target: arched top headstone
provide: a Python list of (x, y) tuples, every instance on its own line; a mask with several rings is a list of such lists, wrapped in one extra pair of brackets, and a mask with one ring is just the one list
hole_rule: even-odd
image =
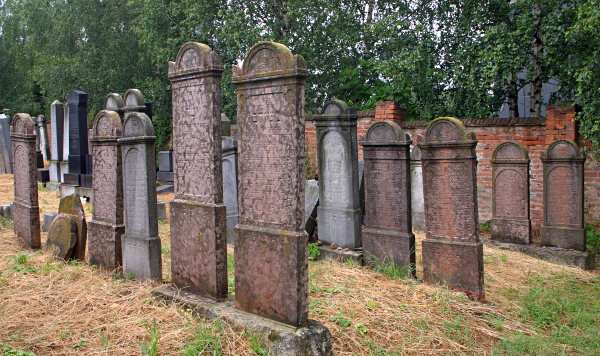
[(145, 107), (145, 100), (140, 90), (136, 89), (128, 89), (125, 94), (124, 99), (124, 103), (126, 107)]
[(112, 137), (116, 138), (122, 136), (122, 123), (120, 117), (117, 112), (109, 110), (101, 110), (96, 116), (94, 120), (93, 127), (93, 138), (107, 138)]
[(560, 139), (553, 142), (549, 147), (547, 153), (547, 158), (576, 158), (583, 155), (582, 153), (580, 154), (578, 145), (571, 140), (565, 139)]
[(421, 159), (421, 149), (417, 146), (413, 146), (411, 150), (411, 160), (414, 161), (420, 161)]
[(104, 104), (104, 109), (107, 110), (117, 111), (118, 110), (125, 106), (125, 103), (122, 97), (117, 93), (110, 93), (105, 97)]
[(232, 66), (233, 74), (232, 80), (236, 82), (246, 78), (266, 78), (293, 75), (299, 75), (306, 76), (308, 73), (306, 64), (302, 55), (294, 55), (289, 48), (282, 44), (269, 41), (264, 41), (256, 44), (251, 48), (247, 55), (241, 68), (234, 65)]
[(404, 133), (401, 127), (397, 124), (393, 122), (389, 121), (381, 121), (373, 124), (368, 130), (365, 136), (365, 142), (382, 142), (392, 142), (407, 141), (410, 139)]
[(33, 118), (31, 118), (29, 114), (23, 113), (18, 113), (13, 116), (12, 123), (11, 134), (30, 135), (35, 135), (35, 123)]
[(154, 132), (152, 122), (146, 114), (142, 113), (128, 113), (124, 121), (123, 128), (123, 137), (143, 137), (154, 136)]
[(473, 132), (467, 132), (463, 123), (458, 119), (451, 117), (439, 117), (432, 121), (428, 126), (425, 135), (425, 143), (456, 143), (467, 142), (475, 140), (475, 136)]
[(82, 91), (77, 90), (73, 90), (68, 96), (67, 98), (68, 104), (74, 104), (78, 106), (86, 106), (88, 101), (88, 94)]
[(179, 51), (175, 62), (169, 62), (169, 76), (172, 76), (188, 72), (194, 72), (212, 70), (222, 71), (223, 69), (221, 58), (216, 53), (212, 51), (210, 47), (202, 43), (190, 41), (184, 44)]
[(38, 115), (37, 118), (37, 122), (38, 126), (44, 125), (47, 121), (45, 115)]
[(527, 148), (523, 145), (517, 142), (512, 141), (508, 141), (500, 144), (494, 149), (492, 156), (492, 163), (497, 160), (508, 161), (522, 161), (529, 162), (529, 158)]

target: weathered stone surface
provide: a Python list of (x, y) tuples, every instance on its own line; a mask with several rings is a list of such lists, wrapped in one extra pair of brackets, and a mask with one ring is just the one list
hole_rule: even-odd
[(396, 266), (406, 268), (411, 274), (415, 275), (415, 236), (412, 231), (411, 197), (410, 156), (410, 137), (404, 133), (398, 124), (388, 121), (381, 121), (372, 125), (367, 132), (365, 138), (361, 143), (363, 147), (365, 166), (365, 184), (366, 226), (363, 232), (363, 249), (366, 261), (373, 264), (379, 261), (385, 262), (392, 261)]
[(85, 215), (80, 196), (76, 193), (60, 199), (58, 214), (68, 214), (75, 220), (77, 227), (76, 237), (77, 236), (75, 247), (74, 245), (70, 259), (85, 261), (87, 237), (87, 227)]
[[(122, 135), (123, 129), (120, 117), (117, 112), (109, 110), (102, 110), (95, 116), (92, 132), (92, 137), (90, 141), (92, 146), (94, 179), (92, 185), (94, 197), (92, 219), (89, 223), (89, 264), (113, 269), (122, 264), (122, 236), (125, 231), (125, 227), (123, 214), (124, 208), (123, 173), (122, 150), (118, 142)], [(120, 99), (113, 94), (109, 94), (105, 101)]]
[(45, 248), (46, 252), (57, 258), (68, 260), (72, 257), (73, 249), (77, 242), (78, 237), (77, 234), (77, 222), (71, 215), (64, 213), (59, 213), (53, 220), (48, 233)]
[(585, 155), (573, 141), (561, 139), (554, 142), (550, 145), (547, 152), (542, 153), (542, 159), (544, 170), (544, 220), (541, 230), (541, 242), (543, 246), (553, 246), (584, 251), (586, 247), (586, 233), (583, 227), (584, 217), (584, 169)]
[(327, 101), (322, 110), (317, 110), (314, 116), (315, 123), (317, 130), (317, 150), (319, 166), (320, 197), (318, 210), (319, 224), (319, 239), (325, 243), (335, 243), (339, 246), (354, 249), (362, 246), (362, 234), (361, 229), (362, 213), (360, 209), (357, 138), (356, 128), (358, 116), (356, 108), (349, 108), (346, 103), (338, 100)]
[(42, 228), (42, 232), (48, 232), (51, 224), (54, 219), (58, 214), (57, 212), (52, 212), (48, 213), (44, 213), (43, 218)]
[(125, 212), (125, 233), (122, 237), (122, 249), (123, 271), (127, 273), (132, 273), (137, 280), (151, 279), (162, 279), (161, 241), (158, 232), (156, 185), (156, 165), (155, 143), (156, 139), (150, 118), (144, 113), (131, 112), (126, 114), (123, 126), (123, 137), (116, 142), (122, 147), (124, 200)]
[(166, 207), (166, 203), (164, 201), (158, 200), (157, 201), (157, 216), (158, 220), (166, 221), (167, 219)]
[(169, 172), (174, 170), (173, 166), (174, 168), (173, 161), (173, 154), (172, 150), (167, 150), (165, 151), (160, 151), (159, 154), (159, 171)]
[(47, 126), (47, 121), (45, 115), (39, 115), (37, 118), (37, 123), (39, 135), (39, 149), (42, 153), (44, 162), (50, 160), (50, 150), (48, 137)]
[(527, 149), (519, 143), (510, 141), (498, 145), (492, 155), (492, 177), (493, 181), (492, 192), (492, 208), (493, 216), (491, 224), (491, 235), (492, 239), (502, 242), (525, 244), (530, 242), (531, 229), (529, 195), (529, 159)]
[(238, 222), (238, 191), (237, 189), (238, 181), (237, 177), (238, 165), (237, 142), (238, 141), (230, 137), (222, 136), (223, 166), (223, 199), (227, 209), (227, 240), (228, 244), (234, 244), (234, 228)]
[(170, 206), (171, 218), (171, 261), (172, 281), (178, 287), (215, 300), (227, 299), (228, 288), (227, 281), (227, 208), (223, 201), (223, 180), (221, 126), (221, 77), (223, 69), (220, 57), (206, 45), (195, 42), (187, 42), (179, 51), (175, 62), (169, 62), (169, 77), (172, 83), (173, 107), (173, 150), (175, 165), (175, 196)]
[(308, 72), (303, 57), (294, 54), (285, 46), (274, 42), (261, 42), (252, 47), (245, 59), (242, 67), (233, 66), (233, 81), (237, 86), (238, 100), (239, 164), (239, 223), (235, 229), (235, 258), (236, 308), (294, 326), (304, 325), (308, 319), (308, 241), (304, 226), (304, 82)]
[(64, 114), (64, 105), (58, 101), (54, 101), (51, 105), (51, 114), (50, 119), (51, 123), (50, 134), (50, 152), (51, 156), (49, 161), (50, 179), (51, 182), (62, 182), (61, 165), (62, 160), (63, 162), (64, 128), (65, 119)]
[(0, 171), (4, 174), (13, 174), (13, 151), (10, 128), (11, 123), (10, 118), (7, 114), (0, 114), (0, 151), (2, 154), (2, 159), (0, 162)]
[(222, 136), (227, 137), (231, 136), (231, 122), (225, 113), (222, 113), (221, 116), (221, 128)]
[(13, 146), (14, 160), (14, 189), (15, 199), (14, 206), (11, 210), (14, 223), (14, 229), (17, 236), (21, 237), (28, 246), (36, 249), (41, 247), (41, 237), (39, 213), (38, 196), (37, 170), (36, 163), (36, 150), (35, 121), (27, 114), (16, 114), (13, 118), (11, 137)]
[(307, 180), (305, 187), (305, 230), (310, 237), (312, 233), (316, 224), (317, 213), (319, 200), (319, 186), (317, 180)]
[(413, 230), (420, 231), (425, 231), (425, 210), (424, 206), (423, 183), (421, 153), (420, 149), (416, 146), (413, 146), (411, 150), (411, 204), (412, 224)]
[(474, 133), (466, 131), (463, 124), (456, 118), (441, 117), (434, 120), (428, 125), (425, 137), (419, 136), (418, 143), (422, 156), (425, 212), (426, 222), (426, 239), (422, 242), (423, 252), (424, 282), (429, 283), (443, 283), (455, 289), (463, 291), (472, 298), (481, 301), (485, 300), (482, 244), (479, 239), (476, 172), (477, 168), (477, 160), (475, 150), (477, 143)]

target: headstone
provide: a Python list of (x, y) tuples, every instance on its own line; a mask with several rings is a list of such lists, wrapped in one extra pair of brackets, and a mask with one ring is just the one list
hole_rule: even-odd
[(36, 150), (35, 121), (27, 114), (21, 113), (14, 115), (11, 134), (14, 156), (14, 189), (15, 199), (14, 206), (11, 210), (14, 223), (14, 229), (17, 236), (21, 237), (29, 247), (36, 249), (41, 247), (41, 237), (38, 198), (37, 170), (36, 163)]
[(541, 245), (549, 246), (586, 251), (586, 232), (584, 228), (584, 171), (585, 155), (573, 141), (562, 139), (554, 142), (550, 145), (547, 152), (542, 153), (544, 188), (544, 221), (541, 227)]
[(156, 164), (155, 143), (156, 139), (151, 121), (145, 113), (127, 113), (123, 126), (123, 137), (117, 141), (122, 148), (125, 218), (125, 233), (122, 237), (122, 249), (123, 271), (132, 274), (137, 280), (152, 279), (162, 280), (161, 242), (158, 231), (156, 184)]
[(475, 150), (477, 143), (474, 133), (466, 131), (462, 122), (455, 118), (443, 117), (432, 121), (428, 126), (424, 137), (419, 136), (418, 143), (422, 155), (424, 195), (426, 224), (426, 238), (422, 243), (424, 281), (429, 284), (442, 283), (452, 288), (463, 291), (472, 298), (482, 301), (485, 299), (483, 264), (483, 248), (479, 238), (477, 195), (477, 160)]
[(221, 122), (222, 136), (227, 137), (231, 136), (231, 122), (225, 113), (222, 113), (221, 116)]
[(94, 178), (92, 184), (94, 198), (93, 202), (92, 219), (88, 224), (89, 232), (89, 263), (109, 269), (113, 269), (122, 264), (122, 237), (125, 232), (124, 217), (123, 167), (122, 150), (117, 140), (123, 136), (123, 129), (121, 119), (117, 112), (104, 109), (95, 116), (92, 132), (92, 137), (90, 141), (92, 146)]
[(85, 215), (80, 196), (76, 193), (65, 197), (60, 200), (58, 212), (60, 214), (67, 214), (75, 220), (77, 228), (76, 236), (77, 236), (75, 245), (69, 258), (75, 260), (85, 261), (86, 246), (87, 240), (87, 227)]
[(366, 225), (363, 234), (363, 251), (368, 262), (376, 265), (380, 263), (387, 264), (391, 262), (396, 266), (403, 268), (411, 274), (415, 276), (415, 236), (412, 231), (410, 164), (410, 137), (402, 131), (398, 124), (388, 121), (381, 121), (373, 124), (368, 130), (364, 140), (360, 142), (363, 147), (365, 166), (365, 185)]
[(493, 182), (492, 191), (492, 204), (491, 239), (502, 242), (524, 244), (529, 244), (531, 231), (529, 188), (529, 159), (527, 149), (520, 143), (510, 141), (499, 144), (493, 152), (491, 161)]
[(0, 150), (2, 154), (0, 165), (2, 174), (13, 174), (13, 158), (12, 143), (10, 133), (10, 117), (6, 114), (0, 114)]
[(39, 149), (43, 156), (43, 161), (50, 161), (50, 149), (48, 140), (47, 125), (46, 117), (43, 115), (39, 115), (37, 118), (37, 122), (39, 134)]
[(317, 180), (307, 180), (305, 184), (305, 230), (310, 238), (313, 232), (316, 222), (319, 200), (319, 186)]
[(230, 137), (223, 136), (222, 139), (223, 175), (223, 199), (227, 209), (227, 243), (234, 245), (234, 228), (238, 222), (238, 192), (237, 188), (238, 184), (237, 174), (238, 168), (238, 164), (237, 141)]
[(91, 174), (88, 178), (88, 161), (90, 158), (88, 150), (87, 112), (88, 95), (80, 91), (74, 90), (68, 96), (69, 118), (69, 140), (68, 173), (64, 175), (65, 183), (74, 186), (81, 186), (91, 188)]
[(357, 135), (357, 122), (358, 116), (356, 108), (349, 108), (345, 102), (336, 100), (326, 102), (322, 110), (316, 110), (314, 117), (317, 133), (317, 149), (319, 170), (320, 194), (318, 211), (319, 223), (319, 240), (327, 244), (335, 243), (338, 247), (353, 249), (363, 246), (361, 230), (362, 214), (360, 207)]
[(55, 182), (62, 182), (61, 167), (61, 161), (63, 161), (63, 145), (64, 123), (64, 105), (58, 101), (54, 101), (51, 105), (51, 128), (50, 132), (51, 140), (51, 150), (50, 148), (51, 157), (49, 164), (50, 181)]
[(166, 221), (167, 220), (166, 205), (164, 201), (158, 200), (157, 201), (157, 219), (162, 221)]
[(68, 261), (72, 255), (74, 247), (77, 241), (77, 224), (75, 219), (71, 216), (69, 214), (61, 213), (54, 218), (50, 226), (45, 247), (46, 251), (56, 258), (60, 258)]
[(174, 182), (174, 178), (173, 151), (171, 150), (159, 151), (159, 170), (157, 173), (157, 180), (159, 181)]
[[(146, 103), (144, 98), (140, 90), (136, 89), (129, 89), (125, 92), (123, 103), (125, 105), (120, 108), (120, 110), (125, 117), (127, 113), (145, 113), (151, 121), (152, 119), (152, 114), (151, 103)], [(111, 104), (107, 98), (105, 104)], [(114, 105), (121, 105), (121, 103), (117, 101)]]
[(413, 230), (418, 231), (425, 231), (425, 211), (424, 204), (423, 185), (421, 151), (418, 146), (413, 146), (411, 150), (411, 204), (412, 222)]
[(239, 166), (239, 223), (234, 230), (235, 248), (235, 262), (236, 308), (294, 326), (305, 325), (308, 319), (308, 237), (304, 229), (304, 192), (305, 188), (304, 157), (304, 125), (305, 79), (308, 73), (305, 61), (300, 55), (295, 55), (284, 45), (272, 42), (260, 42), (251, 48), (241, 67), (233, 65), (232, 81), (237, 87), (238, 98)]
[(70, 128), (69, 105), (67, 104), (63, 104), (64, 111), (63, 116), (64, 119), (63, 124), (64, 133), (63, 131), (63, 157), (62, 161), (60, 165), (61, 175), (61, 182), (65, 183), (65, 175), (69, 173), (68, 161), (70, 141), (70, 136), (69, 132)]
[(4, 205), (0, 206), (0, 215), (7, 218), (11, 218), (12, 217), (11, 212), (11, 208), (12, 204), (10, 205)]
[(58, 214), (57, 212), (51, 212), (49, 213), (44, 213), (43, 218), (42, 228), (42, 232), (48, 232), (50, 228), (50, 226), (53, 220)]
[(195, 42), (186, 42), (179, 51), (175, 62), (169, 62), (169, 77), (172, 83), (173, 117), (173, 150), (175, 166), (174, 199), (170, 204), (171, 250), (171, 261), (172, 281), (178, 287), (202, 296), (217, 300), (225, 300), (228, 294), (227, 273), (227, 230), (226, 207), (223, 201), (223, 179), (221, 133), (221, 77), (223, 70), (221, 59), (206, 45)]
[(360, 158), (358, 161), (359, 187), (359, 194), (360, 208), (362, 213), (361, 222), (364, 226), (365, 220), (366, 211), (365, 206), (365, 193), (364, 170), (364, 158)]

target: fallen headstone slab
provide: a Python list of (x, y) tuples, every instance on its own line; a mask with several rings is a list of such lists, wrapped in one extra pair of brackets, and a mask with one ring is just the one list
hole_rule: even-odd
[(68, 214), (62, 213), (56, 216), (52, 222), (48, 234), (45, 250), (54, 257), (66, 260), (70, 259), (77, 241), (77, 223), (75, 219)]
[(87, 237), (87, 227), (84, 210), (81, 201), (80, 196), (76, 193), (65, 197), (60, 200), (59, 209), (58, 214), (67, 214), (75, 220), (77, 226), (76, 237), (77, 235), (77, 240), (73, 249), (73, 253), (69, 258), (83, 261), (85, 260), (85, 256)]

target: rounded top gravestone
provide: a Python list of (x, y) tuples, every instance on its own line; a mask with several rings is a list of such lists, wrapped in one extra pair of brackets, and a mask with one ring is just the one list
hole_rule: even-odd
[(553, 142), (549, 147), (547, 153), (547, 158), (578, 158), (583, 157), (583, 152), (580, 152), (577, 144), (571, 140), (565, 139), (560, 139)]
[(29, 114), (23, 113), (19, 113), (15, 115), (14, 114), (12, 123), (11, 134), (24, 135), (35, 135), (35, 123), (33, 118), (31, 118)]
[(45, 250), (57, 258), (61, 258), (67, 260), (71, 257), (74, 247), (77, 241), (77, 224), (75, 219), (67, 213), (60, 213), (52, 221), (48, 234)]
[(259, 79), (265, 79), (273, 77), (290, 76), (307, 76), (308, 72), (306, 63), (301, 55), (295, 55), (284, 45), (279, 43), (268, 41), (264, 41), (256, 44), (251, 48), (247, 55), (242, 67), (232, 66), (233, 73), (232, 82), (240, 82), (244, 80)]
[(403, 141), (410, 141), (410, 137), (406, 134), (403, 131), (399, 125), (390, 121), (381, 121), (373, 124), (368, 130), (362, 143), (363, 144), (375, 143), (382, 144), (391, 144)]
[(136, 89), (128, 89), (125, 94), (124, 98), (124, 102), (126, 107), (145, 107), (145, 100), (140, 90)]
[(212, 51), (210, 47), (202, 43), (190, 41), (184, 44), (179, 51), (175, 62), (169, 62), (169, 77), (171, 77), (191, 72), (206, 71), (210, 70), (223, 71), (222, 63), (220, 58), (216, 53)]
[(523, 161), (526, 163), (530, 161), (529, 158), (527, 148), (523, 145), (517, 142), (512, 141), (508, 141), (500, 144), (494, 149), (491, 162), (493, 163), (502, 162), (519, 162)]
[(120, 109), (125, 106), (125, 103), (122, 97), (117, 93), (110, 93), (105, 97), (104, 104), (104, 109), (107, 110), (111, 110), (116, 111)]
[(154, 131), (152, 123), (148, 116), (146, 114), (133, 112), (134, 113), (128, 113), (125, 119), (123, 126), (123, 138), (132, 137), (147, 137), (154, 136)]
[(123, 132), (122, 125), (120, 117), (117, 112), (109, 110), (101, 110), (96, 116), (94, 120), (93, 127), (93, 138), (114, 138), (121, 137)]
[(432, 121), (428, 126), (425, 135), (425, 143), (467, 143), (476, 139), (474, 133), (466, 131), (464, 124), (458, 119), (451, 117), (439, 117)]

